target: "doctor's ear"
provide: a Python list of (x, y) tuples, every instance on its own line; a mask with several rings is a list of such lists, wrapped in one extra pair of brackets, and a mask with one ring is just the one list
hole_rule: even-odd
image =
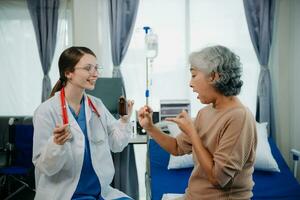
[(68, 80), (72, 80), (72, 73), (70, 72), (65, 72), (65, 76), (67, 79)]

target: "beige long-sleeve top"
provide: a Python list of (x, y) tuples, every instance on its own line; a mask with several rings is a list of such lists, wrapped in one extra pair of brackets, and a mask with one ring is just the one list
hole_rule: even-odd
[(193, 151), (192, 145), (188, 136), (183, 133), (179, 134), (176, 138), (178, 146), (178, 151), (180, 155), (192, 152), (195, 165), (189, 181), (188, 187), (185, 193), (185, 200), (226, 200), (232, 199), (239, 200), (252, 198), (252, 189), (254, 184), (252, 178), (252, 174), (254, 170), (255, 151), (257, 142), (256, 127), (255, 121), (250, 111), (246, 108), (242, 106), (219, 111), (210, 106), (208, 106), (200, 110), (195, 121), (195, 126), (203, 144), (213, 157), (213, 172), (219, 184), (218, 186), (212, 185), (209, 181), (205, 172), (198, 161)]

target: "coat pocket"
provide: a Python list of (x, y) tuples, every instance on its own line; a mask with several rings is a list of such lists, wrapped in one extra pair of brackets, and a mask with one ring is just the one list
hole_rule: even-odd
[(100, 144), (104, 143), (105, 139), (105, 137), (104, 133), (100, 133), (95, 131), (91, 134), (91, 142), (95, 144)]
[(106, 127), (104, 126), (105, 124), (102, 120), (104, 119), (98, 118), (92, 118), (90, 126), (90, 138), (91, 142), (96, 143), (94, 144), (103, 143), (105, 141), (107, 133)]
[(48, 188), (39, 187), (38, 189), (37, 187), (35, 198), (35, 200), (52, 200), (54, 199), (53, 196), (54, 193), (53, 190), (47, 189)]

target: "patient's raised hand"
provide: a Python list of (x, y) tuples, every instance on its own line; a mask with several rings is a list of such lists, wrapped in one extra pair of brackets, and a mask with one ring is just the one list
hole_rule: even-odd
[(138, 112), (138, 119), (140, 124), (146, 131), (153, 127), (154, 125), (152, 120), (152, 116), (153, 112), (151, 108), (149, 106), (145, 106), (141, 108), (140, 109)]
[(196, 129), (195, 129), (193, 120), (189, 117), (188, 113), (184, 110), (175, 117), (177, 118), (167, 118), (164, 120), (169, 121), (176, 123), (178, 126), (186, 135), (191, 136), (194, 134), (197, 134)]

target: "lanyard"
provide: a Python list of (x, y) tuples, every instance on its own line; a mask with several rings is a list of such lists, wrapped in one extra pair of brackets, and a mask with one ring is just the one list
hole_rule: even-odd
[[(65, 92), (64, 87), (63, 87), (60, 92), (61, 108), (62, 110), (63, 124), (68, 124), (68, 118), (66, 106), (65, 97)], [(87, 96), (88, 102), (88, 104), (96, 114), (99, 118), (100, 116), (100, 115), (95, 106), (92, 102), (90, 98), (88, 97)]]

